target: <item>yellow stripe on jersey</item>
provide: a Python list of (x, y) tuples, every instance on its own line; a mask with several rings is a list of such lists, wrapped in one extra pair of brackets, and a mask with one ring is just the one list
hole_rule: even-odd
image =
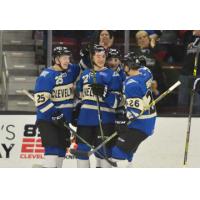
[(54, 105), (53, 103), (49, 103), (48, 105), (41, 109), (40, 108), (40, 112), (44, 113), (45, 112), (52, 108)]
[(72, 104), (62, 104), (60, 105), (55, 107), (57, 108), (61, 108), (59, 109), (64, 108), (73, 108), (75, 106)]
[[(98, 110), (98, 107), (94, 105), (84, 104), (81, 106), (81, 109), (87, 109)], [(111, 112), (111, 113), (115, 113), (115, 109), (109, 108), (104, 107), (100, 106), (100, 111)]]

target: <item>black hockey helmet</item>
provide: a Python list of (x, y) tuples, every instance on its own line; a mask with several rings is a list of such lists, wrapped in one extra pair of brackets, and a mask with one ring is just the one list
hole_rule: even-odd
[(53, 53), (53, 59), (54, 61), (56, 57), (64, 55), (69, 55), (70, 56), (71, 55), (71, 51), (65, 46), (56, 46), (55, 48), (54, 46)]
[(140, 60), (139, 59), (134, 52), (130, 52), (124, 56), (124, 65), (128, 67), (130, 69), (139, 69), (141, 66)]
[(124, 60), (126, 60), (126, 58), (136, 58), (137, 56), (135, 52), (129, 52), (124, 56)]
[(140, 55), (142, 56), (139, 56), (139, 60), (141, 64), (141, 66), (146, 66), (146, 57), (144, 55)]
[(90, 52), (92, 56), (96, 53), (94, 52), (105, 52), (106, 54), (106, 51), (104, 47), (100, 45), (96, 44), (95, 44), (91, 46), (90, 51)]
[(120, 60), (121, 56), (120, 51), (116, 49), (110, 48), (107, 55), (107, 60), (111, 58), (119, 58)]

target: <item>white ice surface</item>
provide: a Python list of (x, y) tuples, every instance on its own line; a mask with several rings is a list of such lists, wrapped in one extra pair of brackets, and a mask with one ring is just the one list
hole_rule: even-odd
[[(167, 168), (177, 167), (179, 168), (183, 167), (183, 160), (185, 144), (187, 125), (187, 118), (158, 118), (156, 123), (156, 127), (154, 135), (150, 137), (145, 141), (141, 144), (134, 158), (133, 165), (134, 167), (143, 168), (158, 168), (162, 167)], [(192, 121), (190, 142), (189, 149), (188, 159), (188, 163), (187, 167), (200, 167), (200, 118), (193, 118)], [(30, 160), (21, 160), (21, 159), (13, 157), (9, 159), (1, 158), (0, 161), (0, 167), (30, 167), (34, 164), (41, 164), (41, 160), (32, 159)], [(76, 167), (76, 160), (64, 160), (64, 167)], [(95, 167), (95, 160), (93, 156), (91, 156), (92, 167)]]

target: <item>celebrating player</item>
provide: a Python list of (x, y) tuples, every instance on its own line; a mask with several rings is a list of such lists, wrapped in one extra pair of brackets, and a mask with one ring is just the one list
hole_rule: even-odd
[[(155, 123), (156, 117), (156, 113), (155, 106), (148, 108), (148, 107), (153, 100), (151, 89), (152, 76), (150, 71), (146, 70), (142, 72), (139, 70), (141, 66), (139, 59), (133, 56), (129, 55), (126, 60), (125, 65), (125, 71), (129, 77), (125, 80), (124, 85), (124, 94), (126, 98), (126, 115), (124, 119), (118, 122), (117, 130), (119, 135), (115, 147), (112, 148), (112, 158), (116, 159), (119, 167), (124, 167), (128, 166), (127, 161), (131, 161), (133, 155), (136, 151), (141, 142), (149, 136), (153, 134)], [(144, 112), (147, 107), (148, 109)]]
[(79, 65), (70, 64), (70, 59), (71, 53), (67, 47), (62, 46), (58, 46), (53, 49), (53, 59), (54, 65), (45, 69), (38, 78), (36, 82), (35, 89), (35, 99), (37, 110), (37, 125), (41, 134), (42, 144), (45, 149), (45, 154), (44, 167), (61, 167), (66, 153), (66, 149), (70, 144), (70, 134), (68, 130), (64, 127), (64, 123), (71, 123), (74, 98), (74, 84), (76, 80), (80, 73), (80, 69)]
[(126, 78), (126, 75), (121, 65), (121, 56), (119, 50), (111, 48), (112, 49), (109, 49), (107, 56), (106, 63), (108, 67), (114, 71), (118, 72), (123, 82)]
[[(103, 140), (102, 135), (108, 137), (114, 133), (115, 109), (118, 105), (120, 101), (120, 96), (119, 92), (122, 84), (121, 79), (118, 73), (114, 73), (111, 69), (108, 69), (105, 65), (106, 57), (105, 50), (102, 46), (98, 45), (94, 45), (90, 50), (90, 54), (91, 62), (93, 68), (84, 70), (80, 78), (79, 85), (81, 92), (82, 100), (82, 104), (80, 114), (78, 120), (78, 126), (77, 133), (89, 143), (95, 146), (99, 145)], [(90, 167), (89, 157), (79, 156), (78, 155), (77, 164), (78, 167)], [(112, 140), (106, 147), (106, 153), (105, 149), (100, 151), (104, 156), (109, 157), (111, 156), (111, 152)], [(78, 140), (78, 150), (87, 152), (91, 150), (87, 145)], [(103, 157), (98, 154), (94, 155), (100, 159), (100, 167), (110, 167), (110, 165)], [(100, 107), (100, 113), (98, 113), (98, 103)], [(101, 122), (102, 124), (103, 131), (101, 131), (100, 124)]]

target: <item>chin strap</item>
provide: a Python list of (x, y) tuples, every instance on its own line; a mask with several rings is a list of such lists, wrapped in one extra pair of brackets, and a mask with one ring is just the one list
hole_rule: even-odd
[(59, 68), (63, 71), (64, 71), (66, 70), (62, 67), (59, 57), (58, 60), (59, 64), (55, 63), (58, 67), (59, 65)]

